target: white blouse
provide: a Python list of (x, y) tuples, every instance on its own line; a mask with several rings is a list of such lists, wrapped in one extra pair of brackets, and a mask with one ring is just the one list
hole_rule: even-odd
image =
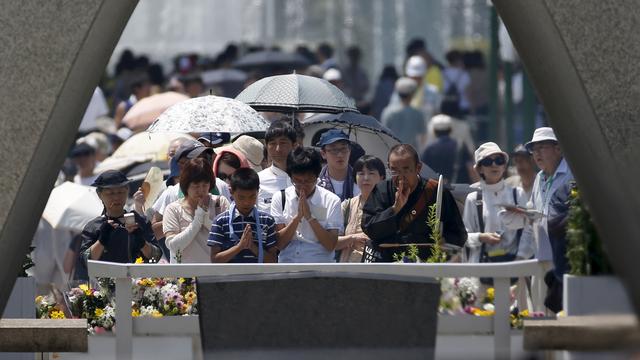
[(513, 188), (502, 180), (498, 183), (489, 185), (483, 181), (473, 184), (471, 187), (482, 191), (482, 217), (484, 224), (484, 229), (480, 228), (478, 218), (476, 201), (478, 192), (474, 191), (468, 194), (465, 203), (463, 215), (463, 221), (468, 234), (467, 245), (471, 250), (468, 262), (478, 262), (480, 258), (480, 252), (482, 244), (479, 239), (480, 233), (502, 233), (501, 240), (499, 244), (485, 246), (486, 252), (501, 251), (512, 253), (517, 251), (517, 257), (528, 258), (532, 256), (534, 252), (533, 244), (522, 237), (516, 250), (516, 241), (518, 229), (522, 229), (526, 224), (524, 216), (506, 211), (500, 204), (510, 204), (522, 206), (526, 206), (528, 200), (522, 188), (516, 187), (517, 204), (514, 203)]

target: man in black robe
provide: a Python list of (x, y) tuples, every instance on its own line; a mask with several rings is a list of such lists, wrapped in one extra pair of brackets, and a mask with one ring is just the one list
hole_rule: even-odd
[[(422, 165), (419, 161), (416, 150), (409, 144), (398, 144), (391, 149), (388, 159), (388, 166), (392, 173), (392, 178), (378, 183), (367, 200), (363, 208), (362, 228), (372, 241), (375, 250), (378, 255), (376, 261), (387, 262), (393, 262), (393, 254), (406, 251), (406, 247), (388, 244), (421, 244), (434, 242), (430, 239), (431, 231), (427, 223), (428, 210), (431, 205), (435, 204), (436, 200), (438, 181), (424, 179), (419, 175)], [(466, 241), (467, 234), (455, 201), (450, 192), (443, 188), (441, 215), (440, 220), (443, 226), (442, 234), (444, 242), (462, 247)], [(419, 247), (421, 260), (430, 257), (430, 247)]]

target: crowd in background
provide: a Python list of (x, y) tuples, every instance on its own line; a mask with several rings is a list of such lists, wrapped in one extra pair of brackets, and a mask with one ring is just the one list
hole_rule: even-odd
[[(415, 38), (406, 48), (406, 58), (400, 76), (394, 66), (386, 66), (374, 88), (360, 64), (362, 53), (356, 45), (347, 49), (347, 64), (339, 64), (330, 44), (320, 44), (315, 52), (302, 45), (294, 51), (312, 64), (301, 70), (303, 74), (324, 78), (353, 99), (361, 112), (378, 118), (400, 141), (384, 159), (373, 157), (351, 142), (348, 135), (338, 129), (324, 132), (312, 148), (302, 146), (304, 114), (295, 119), (279, 114), (264, 114), (272, 124), (262, 136), (213, 132), (186, 135), (168, 142), (166, 190), (150, 201), (141, 187), (132, 186), (131, 172), (114, 170), (96, 173), (96, 167), (140, 129), (129, 128), (123, 119), (136, 102), (154, 94), (172, 90), (192, 98), (208, 94), (232, 97), (259, 78), (285, 72), (276, 68), (247, 71), (240, 87), (206, 83), (206, 71), (231, 69), (243, 54), (265, 49), (230, 45), (214, 58), (194, 54), (177, 56), (169, 74), (144, 56), (136, 56), (130, 51), (123, 52), (113, 75), (96, 89), (59, 179), (96, 187), (104, 208), (102, 215), (93, 220), (65, 246), (63, 281), (87, 279), (86, 260), (93, 259), (121, 262), (259, 262), (363, 262), (369, 253), (372, 261), (390, 261), (402, 250), (391, 245), (428, 242), (430, 230), (425, 226), (426, 207), (435, 202), (434, 182), (419, 176), (423, 164), (443, 175), (446, 184), (472, 184), (468, 194), (457, 200), (446, 186), (443, 206), (444, 241), (460, 248), (461, 261), (486, 262), (538, 258), (550, 272), (547, 282), (560, 281), (566, 265), (560, 244), (563, 234), (549, 230), (546, 219), (567, 214), (553, 207), (557, 190), (566, 187), (572, 177), (552, 128), (538, 128), (528, 143), (506, 152), (492, 141), (476, 146), (477, 139), (485, 139), (488, 110), (487, 79), (482, 52), (448, 51), (444, 66), (431, 56), (424, 41)], [(542, 279), (534, 279), (530, 291), (544, 291)], [(41, 274), (49, 282), (60, 281)]]

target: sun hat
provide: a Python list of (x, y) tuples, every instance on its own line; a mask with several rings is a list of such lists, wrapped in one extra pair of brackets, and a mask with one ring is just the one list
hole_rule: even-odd
[(443, 114), (439, 114), (432, 117), (431, 121), (434, 131), (439, 131), (450, 130), (452, 127), (452, 120), (450, 116)]
[(120, 187), (128, 185), (130, 181), (123, 172), (116, 170), (107, 170), (99, 175), (94, 181), (91, 186), (99, 188), (113, 188)]
[(414, 55), (409, 58), (406, 64), (405, 68), (405, 72), (406, 76), (411, 77), (420, 77), (425, 74), (427, 70), (427, 66), (425, 61), (422, 57), (418, 55)]
[(332, 81), (338, 81), (342, 80), (342, 78), (340, 70), (333, 68), (331, 68), (324, 72), (324, 73), (322, 77), (324, 80), (331, 82)]
[(477, 150), (475, 151), (474, 156), (475, 162), (474, 166), (477, 167), (479, 162), (488, 157), (495, 154), (502, 154), (505, 158), (505, 162), (509, 162), (509, 155), (505, 152), (501, 150), (499, 146), (495, 143), (491, 142), (487, 142), (479, 146)]
[(525, 144), (526, 149), (531, 152), (532, 146), (536, 143), (546, 141), (552, 141), (557, 143), (558, 141), (552, 128), (550, 127), (540, 127), (535, 130), (531, 141)]
[(417, 87), (417, 83), (414, 79), (407, 77), (400, 77), (395, 83), (395, 89), (400, 96), (407, 96), (412, 95), (416, 91)]
[(229, 145), (214, 149), (215, 153), (218, 155), (225, 151), (234, 150), (241, 153), (246, 159), (253, 170), (258, 171), (262, 170), (261, 164), (264, 157), (264, 145), (257, 139), (247, 135), (242, 135), (237, 138)]

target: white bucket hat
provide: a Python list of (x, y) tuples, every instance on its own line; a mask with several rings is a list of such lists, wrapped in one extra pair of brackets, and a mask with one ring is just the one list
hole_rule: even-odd
[(509, 157), (507, 153), (501, 150), (499, 146), (495, 143), (491, 142), (487, 142), (479, 146), (477, 150), (475, 151), (474, 156), (475, 162), (474, 166), (477, 168), (479, 162), (488, 157), (495, 154), (502, 154), (505, 158), (505, 162), (508, 163)]
[(550, 127), (543, 127), (537, 128), (534, 132), (533, 137), (531, 141), (525, 144), (526, 150), (531, 151), (533, 144), (540, 142), (547, 141), (552, 141), (557, 143), (558, 141), (552, 128)]
[(425, 74), (427, 70), (427, 66), (425, 61), (422, 57), (418, 55), (414, 55), (409, 58), (406, 64), (405, 68), (405, 72), (406, 76), (411, 77), (419, 77)]
[(264, 156), (264, 145), (258, 140), (250, 136), (245, 135), (241, 135), (231, 144), (226, 146), (215, 148), (214, 151), (218, 154), (230, 148), (243, 154), (248, 161), (252, 169), (258, 172), (262, 170), (261, 163)]

